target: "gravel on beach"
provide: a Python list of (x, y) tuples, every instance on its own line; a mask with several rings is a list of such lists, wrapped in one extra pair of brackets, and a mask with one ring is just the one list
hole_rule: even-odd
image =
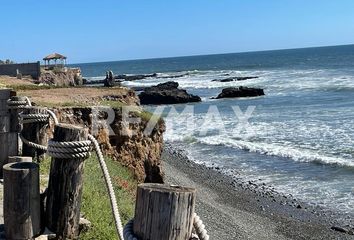
[(196, 211), (205, 224), (211, 239), (216, 240), (252, 239), (257, 240), (308, 239), (319, 240), (337, 240), (354, 239), (353, 233), (353, 229), (348, 226), (343, 226), (319, 209), (307, 205), (289, 197), (274, 193), (268, 190), (262, 190), (262, 186), (256, 186), (251, 182), (246, 184), (240, 183), (236, 180), (217, 171), (218, 169), (214, 169), (203, 166), (190, 161), (182, 152), (166, 143), (163, 154), (163, 168), (165, 172), (165, 181), (170, 184), (192, 187), (197, 188), (197, 200)]

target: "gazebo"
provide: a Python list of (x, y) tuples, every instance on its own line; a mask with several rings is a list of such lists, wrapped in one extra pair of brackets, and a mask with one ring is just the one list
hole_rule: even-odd
[(63, 55), (56, 53), (54, 53), (49, 55), (44, 58), (43, 59), (45, 63), (45, 66), (49, 66), (50, 65), (50, 61), (54, 61), (54, 65), (58, 66), (57, 65), (57, 61), (60, 60), (60, 65), (64, 66), (65, 64), (66, 66), (66, 61), (67, 57)]

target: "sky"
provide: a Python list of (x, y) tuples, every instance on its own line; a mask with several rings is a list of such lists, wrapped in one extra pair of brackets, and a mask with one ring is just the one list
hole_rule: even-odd
[(69, 63), (78, 63), (168, 57), (280, 49), (354, 44), (354, 0), (348, 0), (173, 0), (63, 0), (59, 1), (27, 0), (0, 0), (0, 59), (11, 59), (17, 62), (36, 61), (51, 53), (56, 52), (66, 55)]

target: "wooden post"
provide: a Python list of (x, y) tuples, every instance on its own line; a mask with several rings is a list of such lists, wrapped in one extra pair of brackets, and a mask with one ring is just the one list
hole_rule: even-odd
[(9, 114), (8, 113), (7, 100), (10, 99), (12, 90), (10, 89), (0, 89), (0, 114), (1, 116)]
[[(58, 159), (52, 158), (47, 195), (46, 216), (47, 227), (58, 236), (64, 239), (77, 239), (79, 234), (79, 228), (80, 212), (82, 192), (83, 182), (84, 159)], [(53, 140), (59, 142), (82, 141), (88, 139), (88, 129), (65, 124), (60, 124), (55, 126)]]
[[(20, 108), (16, 108), (10, 109), (10, 117), (11, 121), (10, 126), (10, 130), (11, 132), (15, 132), (19, 133), (21, 129), (21, 127), (19, 121), (19, 113), (23, 111), (24, 107), (18, 107)], [(26, 97), (18, 96), (13, 96), (12, 98), (11, 96), (11, 101), (26, 101)]]
[(9, 155), (8, 160), (6, 164), (13, 163), (28, 162), (32, 162), (32, 157), (28, 157), (16, 156), (10, 156)]
[[(10, 109), (10, 131), (8, 134), (8, 141), (12, 143), (9, 147), (9, 153), (7, 153), (11, 156), (22, 155), (22, 144), (19, 138), (19, 134), (21, 130), (21, 126), (19, 122), (19, 113), (23, 111), (24, 108), (21, 108), (19, 105), (19, 108), (16, 108)], [(26, 97), (16, 96), (12, 96), (11, 99), (13, 101), (26, 101)]]
[(5, 162), (7, 161), (9, 148), (8, 139), (8, 133), (10, 129), (10, 121), (9, 117), (10, 117), (7, 104), (7, 100), (10, 98), (11, 94), (11, 89), (0, 89), (0, 176), (2, 179), (2, 172), (3, 172), (2, 168)]
[(187, 240), (191, 237), (193, 225), (193, 217), (195, 206), (195, 189), (192, 188), (178, 187), (159, 184), (152, 184), (139, 184), (137, 192), (137, 197), (133, 230), (135, 235), (141, 240), (159, 239), (170, 240)]
[[(23, 127), (22, 134), (24, 138), (32, 142), (42, 145), (47, 145), (48, 141), (47, 129), (48, 123), (49, 122), (38, 122), (36, 123), (29, 123), (23, 124)], [(23, 146), (23, 155), (26, 156), (30, 156), (37, 159), (37, 161), (39, 161), (44, 157), (45, 151), (37, 149), (30, 147), (25, 144)], [(23, 114), (48, 114), (45, 108), (37, 107), (31, 107), (23, 110)]]
[(25, 239), (32, 239), (40, 234), (41, 230), (40, 223), (40, 203), (39, 180), (39, 168), (37, 163), (23, 162), (21, 163), (13, 163), (7, 164), (3, 167), (4, 173), (4, 224), (6, 239), (14, 240)]

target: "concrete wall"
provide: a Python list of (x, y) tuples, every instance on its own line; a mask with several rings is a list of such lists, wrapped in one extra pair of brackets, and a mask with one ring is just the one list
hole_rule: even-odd
[(20, 72), (23, 76), (28, 75), (32, 76), (32, 78), (37, 79), (39, 78), (40, 74), (40, 63), (39, 61), (35, 63), (10, 64), (0, 64), (0, 75), (4, 75), (15, 76), (17, 75), (17, 69), (19, 70), (19, 74)]

